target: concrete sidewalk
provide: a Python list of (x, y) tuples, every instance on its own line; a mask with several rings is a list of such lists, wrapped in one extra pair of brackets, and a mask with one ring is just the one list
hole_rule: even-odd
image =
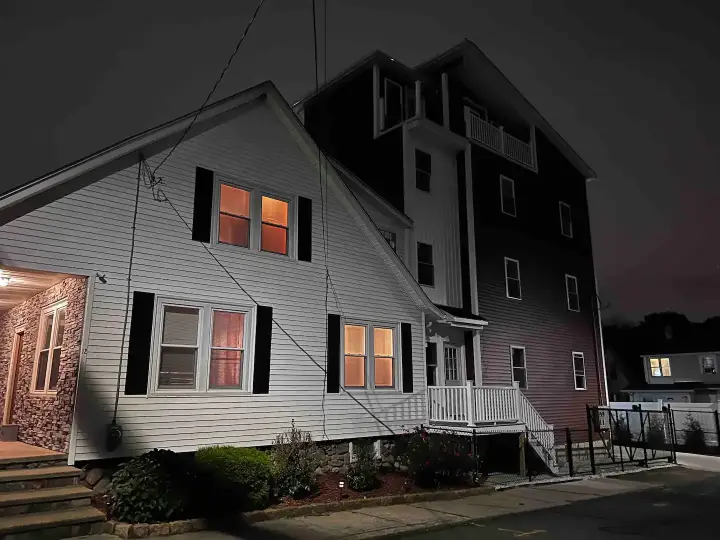
[[(238, 536), (209, 531), (173, 536), (173, 540), (228, 540), (237, 539), (298, 540), (344, 538), (359, 540), (414, 531), (419, 531), (461, 524), (469, 521), (509, 514), (528, 512), (568, 505), (576, 502), (660, 487), (661, 484), (633, 481), (626, 476), (622, 480), (611, 478), (594, 478), (562, 483), (529, 486), (479, 495), (451, 501), (439, 501), (369, 508), (339, 512), (323, 515), (281, 519), (254, 524)], [(92, 537), (93, 540), (112, 539), (118, 537), (101, 535)]]

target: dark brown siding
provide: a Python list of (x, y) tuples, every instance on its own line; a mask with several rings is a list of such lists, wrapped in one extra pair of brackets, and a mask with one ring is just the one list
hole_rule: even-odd
[[(489, 324), (483, 333), (482, 356), (483, 382), (487, 384), (508, 384), (511, 380), (510, 345), (525, 346), (528, 386), (525, 394), (546, 420), (557, 428), (570, 427), (581, 428), (586, 425), (585, 404), (598, 404), (602, 391), (599, 380), (602, 368), (598, 361), (592, 309), (595, 293), (587, 206), (584, 180), (542, 136), (538, 133), (538, 155), (540, 174), (536, 174), (476, 145), (471, 149), (475, 215), (479, 305)], [(505, 289), (504, 256), (520, 260), (522, 300), (507, 299)], [(504, 216), (500, 209), (500, 173), (515, 180), (517, 217)], [(569, 311), (566, 304), (565, 273), (577, 276), (580, 296), (580, 313)], [(575, 391), (572, 351), (584, 352), (587, 383), (587, 391)], [(559, 200), (567, 202), (572, 207), (574, 239), (560, 235)]]

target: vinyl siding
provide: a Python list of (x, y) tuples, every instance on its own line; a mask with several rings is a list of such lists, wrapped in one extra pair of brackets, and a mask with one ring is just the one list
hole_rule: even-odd
[[(0, 228), (0, 254), (4, 265), (88, 275), (105, 274), (107, 283), (95, 282), (85, 359), (82, 364), (77, 403), (76, 459), (80, 461), (111, 456), (104, 449), (105, 427), (112, 417), (121, 344), (132, 217), (137, 169), (133, 166), (28, 214)], [(277, 192), (313, 198), (313, 263), (304, 263), (278, 256), (225, 246), (213, 247), (213, 252), (261, 305), (272, 305), (274, 317), (320, 365), (325, 361), (325, 278), (318, 173), (269, 107), (260, 103), (232, 121), (182, 143), (160, 171), (165, 192), (188, 223), (192, 221), (195, 166), (201, 166)], [(273, 325), (270, 391), (268, 395), (222, 395), (120, 396), (117, 421), (124, 427), (123, 446), (111, 455), (127, 455), (159, 447), (187, 452), (208, 444), (268, 445), (278, 433), (289, 428), (291, 420), (320, 440), (378, 435), (388, 430), (345, 394), (324, 395), (324, 373)], [(354, 318), (413, 324), (414, 395), (396, 391), (352, 394), (394, 431), (425, 420), (425, 404), (422, 315), (371, 240), (369, 232), (340, 201), (341, 191), (331, 185), (328, 191), (327, 208), (329, 248), (328, 261), (340, 306), (330, 293), (329, 311)], [(249, 301), (197, 242), (190, 241), (190, 233), (168, 204), (154, 201), (149, 190), (141, 187), (132, 288), (170, 297), (245, 306)], [(161, 154), (148, 161), (153, 168), (160, 161)], [(123, 363), (120, 382), (123, 389), (125, 368)], [(326, 423), (323, 427), (323, 397)]]
[[(706, 353), (691, 353), (648, 355), (643, 356), (643, 363), (646, 376), (646, 381), (651, 384), (670, 384), (684, 382), (697, 382), (720, 385), (720, 356), (720, 352), (710, 352)], [(670, 363), (671, 377), (654, 377), (651, 375), (650, 362), (650, 358), (670, 358)], [(701, 359), (703, 356), (714, 356), (716, 360), (716, 373), (703, 373)]]

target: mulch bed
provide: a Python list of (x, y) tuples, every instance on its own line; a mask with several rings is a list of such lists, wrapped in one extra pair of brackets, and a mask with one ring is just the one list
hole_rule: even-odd
[[(357, 492), (349, 488), (347, 480), (344, 475), (331, 473), (318, 476), (316, 484), (317, 488), (315, 492), (309, 496), (301, 499), (285, 498), (279, 503), (269, 507), (270, 509), (302, 506), (310, 504), (334, 502), (357, 499), (433, 491), (446, 489), (450, 490), (468, 486), (449, 486), (431, 490), (418, 487), (405, 475), (398, 473), (387, 473), (380, 476), (380, 485), (373, 490)], [(340, 481), (344, 482), (344, 488), (340, 488)]]

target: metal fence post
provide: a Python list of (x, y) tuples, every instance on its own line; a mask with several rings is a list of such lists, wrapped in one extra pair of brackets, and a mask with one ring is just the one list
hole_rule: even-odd
[(566, 458), (568, 465), (569, 471), (569, 475), (572, 477), (574, 474), (574, 466), (572, 448), (572, 444), (571, 431), (569, 427), (566, 427)]
[(638, 404), (638, 411), (640, 418), (640, 426), (642, 442), (643, 449), (644, 455), (644, 463), (646, 468), (648, 467), (647, 446), (647, 442), (646, 438), (643, 417), (643, 412), (642, 408), (640, 404)]
[(674, 417), (674, 413), (669, 404), (667, 406), (667, 414), (668, 422), (670, 430), (670, 437), (671, 451), (670, 462), (676, 464), (677, 462), (676, 454), (677, 452), (677, 441), (676, 434)]
[(592, 412), (590, 407), (586, 404), (586, 411), (588, 431), (588, 435), (589, 453), (591, 469), (593, 475), (596, 474), (596, 465), (595, 460), (593, 438), (594, 440), (593, 434), (594, 430)]
[(715, 424), (717, 439), (716, 453), (720, 453), (720, 419), (719, 414), (717, 409), (716, 408), (713, 412)]

